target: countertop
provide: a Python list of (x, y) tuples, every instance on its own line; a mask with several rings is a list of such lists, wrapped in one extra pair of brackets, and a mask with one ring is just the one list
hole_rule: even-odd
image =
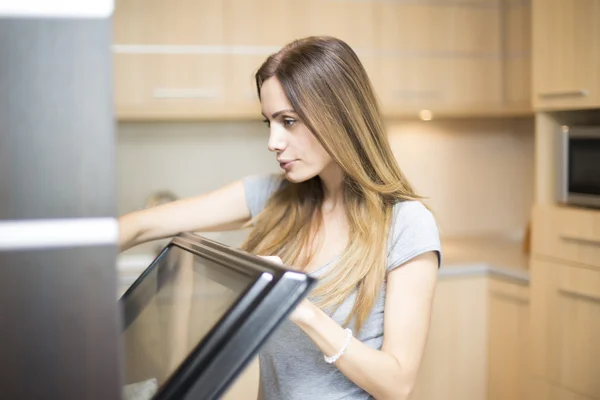
[(439, 273), (441, 277), (464, 276), (482, 274), (488, 274), (500, 276), (525, 283), (529, 283), (529, 256), (523, 250), (523, 244), (522, 240), (500, 235), (488, 235), (473, 237), (452, 237), (442, 238), (443, 263)]
[[(464, 277), (486, 274), (498, 276), (523, 283), (529, 283), (528, 255), (522, 249), (522, 240), (500, 235), (485, 235), (487, 236), (442, 237), (443, 264), (439, 271), (440, 278)], [(154, 259), (158, 246), (154, 244), (145, 248), (126, 252), (119, 256), (117, 266), (121, 285), (130, 285)]]

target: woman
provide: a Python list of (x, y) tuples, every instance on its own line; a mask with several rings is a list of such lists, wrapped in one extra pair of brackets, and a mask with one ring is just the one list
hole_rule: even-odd
[(357, 56), (345, 42), (331, 37), (310, 37), (293, 42), (269, 57), (256, 73), (256, 82), (263, 115), (270, 132), (268, 147), (275, 154), (284, 176), (251, 176), (210, 193), (127, 215), (120, 219), (122, 248), (187, 231), (225, 230), (254, 226), (242, 248), (255, 254), (274, 257), (319, 279), (319, 284), (260, 351), (260, 399), (406, 399), (414, 386), (428, 332), (432, 301), (441, 254), (438, 230), (433, 216), (421, 202), (397, 165), (388, 143), (376, 99), (367, 75)]

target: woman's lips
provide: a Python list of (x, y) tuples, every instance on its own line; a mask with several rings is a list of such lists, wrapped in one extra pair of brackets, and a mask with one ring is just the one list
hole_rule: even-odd
[(296, 160), (282, 160), (284, 161), (280, 161), (280, 167), (285, 170), (287, 171), (288, 170), (292, 167)]

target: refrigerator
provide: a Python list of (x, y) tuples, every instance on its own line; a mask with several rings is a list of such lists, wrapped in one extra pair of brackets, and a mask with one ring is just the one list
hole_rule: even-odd
[(193, 234), (182, 234), (173, 239), (121, 298), (117, 300), (117, 278), (118, 230), (115, 188), (115, 123), (113, 106), (111, 32), (113, 0), (0, 0), (0, 352), (4, 366), (0, 375), (0, 398), (5, 399), (216, 399), (225, 391), (315, 282), (308, 276)]

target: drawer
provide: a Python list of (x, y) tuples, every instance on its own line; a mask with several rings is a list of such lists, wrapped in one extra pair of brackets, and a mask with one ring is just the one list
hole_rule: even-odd
[(600, 381), (598, 377), (600, 366), (600, 271), (534, 259), (531, 265), (532, 282), (531, 293), (531, 335), (533, 339), (531, 345), (532, 363), (534, 375), (552, 382), (572, 392), (594, 399), (600, 399)]
[(124, 120), (147, 119), (195, 119), (219, 117), (226, 117), (228, 112), (225, 74), (222, 72), (227, 70), (226, 56), (219, 54), (142, 54), (116, 53), (114, 57), (114, 92), (117, 118)]
[(528, 398), (535, 400), (595, 400), (569, 391), (546, 381), (536, 379), (531, 382), (530, 388), (531, 392)]
[(534, 208), (533, 217), (533, 226), (532, 249), (534, 254), (553, 257), (567, 261), (600, 268), (600, 210), (579, 209), (570, 207), (552, 206), (545, 206), (541, 205)]

